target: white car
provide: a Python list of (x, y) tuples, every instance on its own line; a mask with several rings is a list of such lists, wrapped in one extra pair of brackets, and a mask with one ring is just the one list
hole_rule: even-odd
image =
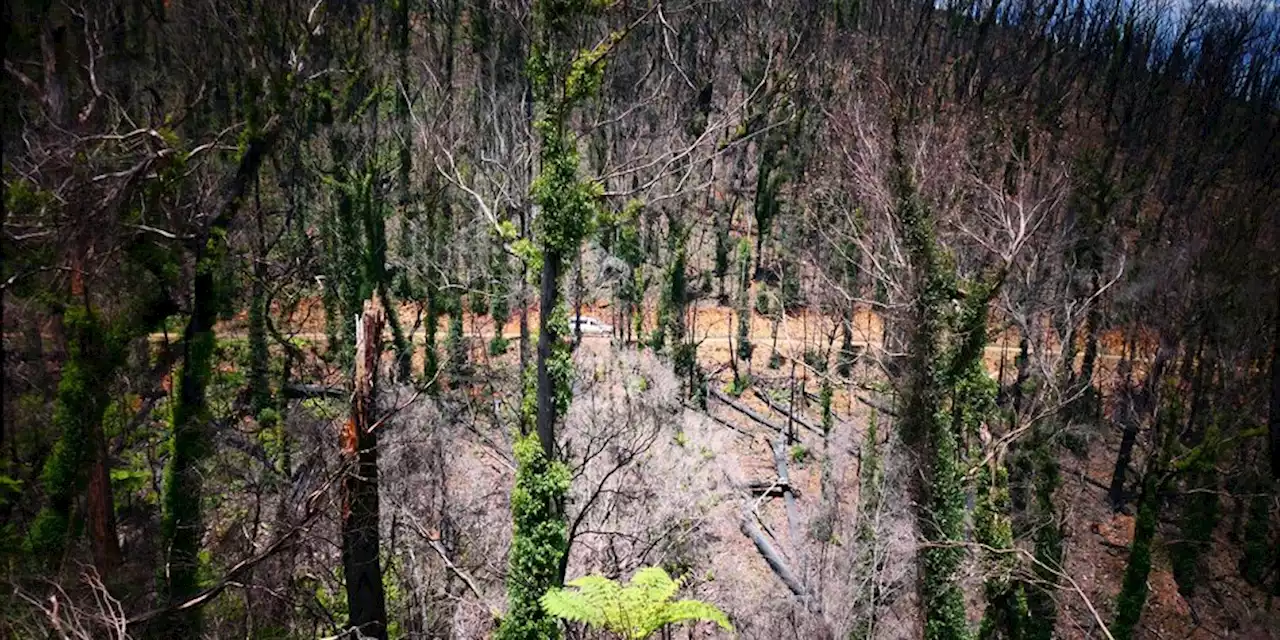
[(576, 333), (579, 331), (584, 335), (604, 335), (611, 334), (613, 330), (612, 326), (604, 323), (594, 317), (584, 316), (579, 317), (573, 317), (569, 318), (570, 333)]

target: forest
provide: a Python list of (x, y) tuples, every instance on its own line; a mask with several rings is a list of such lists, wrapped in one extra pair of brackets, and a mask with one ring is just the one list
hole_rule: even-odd
[(972, 640), (1280, 638), (1280, 3), (1251, 0), (11, 0), (4, 7), (0, 309), (0, 638), (112, 639), (881, 639)]

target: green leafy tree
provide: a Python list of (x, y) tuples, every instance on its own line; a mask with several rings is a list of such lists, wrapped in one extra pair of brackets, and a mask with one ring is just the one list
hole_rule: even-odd
[(698, 621), (709, 621), (728, 631), (733, 629), (726, 615), (715, 606), (698, 600), (672, 600), (681, 585), (681, 581), (672, 579), (661, 567), (646, 567), (639, 570), (625, 586), (599, 575), (586, 576), (569, 582), (570, 589), (553, 589), (540, 598), (542, 606), (548, 614), (567, 621), (583, 623), (595, 629), (605, 631), (625, 640), (642, 640), (650, 637), (667, 625)]

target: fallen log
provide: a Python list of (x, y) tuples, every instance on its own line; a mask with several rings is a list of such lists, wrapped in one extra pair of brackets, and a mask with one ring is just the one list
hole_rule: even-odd
[(778, 482), (786, 487), (783, 493), (784, 498), (790, 544), (799, 545), (798, 535), (796, 530), (797, 514), (796, 500), (795, 495), (790, 489), (791, 486), (787, 464), (787, 449), (784, 435), (780, 435), (773, 444), (772, 451), (778, 478)]
[[(863, 404), (891, 417), (898, 417), (897, 411), (891, 406), (878, 399), (855, 393), (852, 393), (852, 397)], [(806, 390), (805, 394), (808, 399), (815, 402), (822, 401), (818, 395), (810, 391)]]
[(784, 433), (786, 428), (775, 423), (766, 417), (742, 404), (718, 389), (708, 386), (708, 390), (712, 396), (760, 424), (774, 430), (779, 433)]
[(812, 606), (812, 600), (807, 590), (778, 551), (759, 529), (750, 513), (744, 512), (740, 520), (740, 529), (755, 545), (758, 551), (775, 574), (794, 595)]
[(783, 497), (785, 493), (794, 491), (789, 483), (785, 483), (779, 479), (771, 481), (757, 480), (749, 481), (742, 488), (755, 497), (771, 497), (769, 498)]
[(714, 415), (708, 411), (696, 408), (686, 403), (684, 407), (697, 412), (707, 417), (713, 421), (743, 436), (751, 437), (754, 435), (724, 419)]
[(802, 416), (795, 412), (791, 411), (789, 406), (774, 401), (766, 394), (753, 389), (754, 394), (773, 410), (786, 416), (810, 431), (818, 435), (823, 435), (822, 428), (810, 422)]
[(855, 399), (864, 404), (878, 411), (891, 417), (897, 417), (898, 414), (895, 408), (875, 398), (869, 398), (858, 394), (854, 394)]

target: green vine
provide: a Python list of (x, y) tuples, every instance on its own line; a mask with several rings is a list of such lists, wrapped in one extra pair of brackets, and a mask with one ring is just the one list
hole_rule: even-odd
[(38, 558), (51, 563), (60, 562), (71, 523), (72, 509), (87, 480), (86, 470), (93, 459), (92, 431), (101, 428), (101, 421), (109, 404), (108, 385), (118, 360), (118, 350), (113, 347), (113, 339), (94, 315), (83, 306), (73, 306), (64, 313), (63, 320), (67, 335), (67, 358), (63, 366), (54, 404), (53, 424), (61, 436), (44, 466), (41, 478), (49, 501), (37, 515), (28, 533), (27, 548)]
[(560, 580), (559, 569), (567, 544), (567, 525), (563, 517), (563, 506), (570, 484), (570, 473), (565, 464), (548, 460), (535, 433), (519, 437), (515, 445), (517, 473), (511, 497), (514, 527), (507, 582), (509, 610), (496, 635), (500, 640), (541, 640), (559, 637), (558, 623), (539, 605), (541, 597)]

